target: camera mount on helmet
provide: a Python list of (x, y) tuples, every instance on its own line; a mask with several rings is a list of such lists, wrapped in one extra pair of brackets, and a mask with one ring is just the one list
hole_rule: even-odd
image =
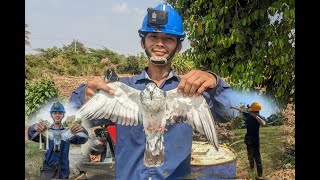
[(151, 8), (149, 8), (147, 9), (148, 13), (147, 25), (150, 26), (155, 26), (155, 28), (158, 27), (159, 31), (161, 31), (159, 27), (162, 25), (163, 25), (167, 24), (168, 20), (168, 12), (164, 10), (158, 10)]

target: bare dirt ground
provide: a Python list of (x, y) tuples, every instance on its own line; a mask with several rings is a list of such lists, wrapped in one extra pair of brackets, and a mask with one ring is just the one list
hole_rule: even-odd
[[(65, 99), (65, 100), (69, 100), (71, 93), (82, 83), (87, 83), (87, 82), (95, 77), (102, 78), (102, 76), (63, 76), (53, 75), (52, 78), (59, 92), (59, 95)], [(127, 76), (131, 76), (130, 75), (124, 74), (123, 75), (119, 75), (119, 77)]]
[(99, 77), (102, 78), (99, 76), (59, 76), (56, 75), (52, 76), (53, 81), (59, 92), (59, 95), (65, 99), (66, 100), (68, 100), (69, 99), (72, 92), (82, 83), (86, 83), (90, 80), (95, 77)]

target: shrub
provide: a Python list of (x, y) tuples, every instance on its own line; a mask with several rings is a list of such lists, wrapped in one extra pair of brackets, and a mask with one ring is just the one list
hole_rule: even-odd
[(195, 65), (193, 61), (189, 59), (185, 56), (182, 54), (176, 54), (173, 59), (172, 62), (172, 66), (174, 70), (175, 70), (177, 74), (184, 74), (191, 70), (195, 68)]
[(27, 82), (25, 92), (25, 113), (26, 119), (27, 119), (37, 112), (42, 105), (49, 102), (51, 100), (57, 100), (59, 99), (58, 95), (58, 91), (55, 87), (54, 83), (50, 80), (47, 78), (43, 78), (36, 82)]
[(295, 105), (291, 104), (288, 104), (286, 108), (281, 112), (283, 117), (284, 117), (284, 130), (285, 134), (287, 137), (285, 142), (284, 143), (284, 158), (285, 156), (284, 162), (284, 166), (287, 167), (295, 167)]
[(143, 68), (147, 66), (147, 62), (144, 56), (142, 55), (138, 56), (130, 56), (125, 59), (119, 66), (117, 72), (117, 73), (124, 74), (140, 74), (140, 73), (143, 69)]
[(227, 123), (229, 126), (230, 130), (238, 129), (242, 129), (247, 127), (246, 126), (243, 115), (241, 114), (238, 116), (237, 116), (230, 120), (231, 121)]
[(283, 125), (284, 118), (281, 113), (278, 113), (270, 115), (267, 119), (267, 123), (268, 125), (277, 126)]

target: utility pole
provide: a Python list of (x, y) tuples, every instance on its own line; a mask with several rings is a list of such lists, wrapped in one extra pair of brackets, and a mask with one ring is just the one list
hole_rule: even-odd
[(76, 54), (76, 43), (77, 41), (75, 39), (74, 43), (75, 41), (74, 45), (75, 51)]

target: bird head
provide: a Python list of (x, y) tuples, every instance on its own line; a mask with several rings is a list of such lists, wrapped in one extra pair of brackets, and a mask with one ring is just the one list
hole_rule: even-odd
[(146, 89), (145, 90), (149, 92), (153, 92), (157, 87), (158, 86), (154, 83), (149, 83), (146, 85)]
[(148, 85), (147, 83), (145, 90), (142, 91), (140, 95), (141, 102), (145, 109), (146, 110), (152, 112), (158, 112), (165, 107), (162, 105), (166, 103), (165, 102), (166, 92), (157, 87), (158, 86), (154, 83), (149, 83)]

